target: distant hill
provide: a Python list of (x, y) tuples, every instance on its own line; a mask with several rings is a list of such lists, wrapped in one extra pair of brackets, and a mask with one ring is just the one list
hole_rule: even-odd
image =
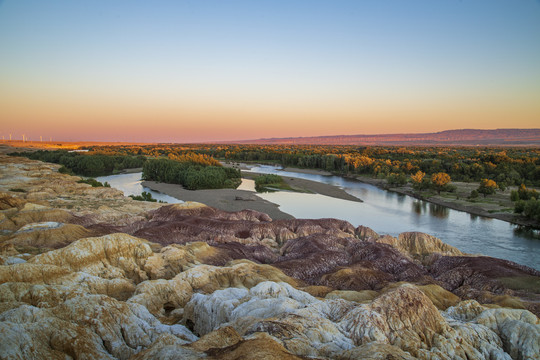
[(327, 136), (305, 137), (273, 138), (239, 141), (234, 143), (251, 144), (292, 144), (339, 145), (450, 145), (479, 146), (540, 146), (540, 129), (497, 129), (491, 130), (469, 129), (461, 129), (457, 130), (449, 130), (433, 133), (399, 134), (361, 135), (343, 135)]

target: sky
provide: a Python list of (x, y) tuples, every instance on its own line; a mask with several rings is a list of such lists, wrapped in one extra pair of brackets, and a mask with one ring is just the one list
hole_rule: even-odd
[(303, 0), (179, 0), (173, 1), (71, 0), (0, 0), (0, 137), (20, 139), (24, 133), (29, 140), (49, 139), (67, 141), (198, 142), (300, 136), (431, 132), (451, 129), (540, 128), (540, 0)]

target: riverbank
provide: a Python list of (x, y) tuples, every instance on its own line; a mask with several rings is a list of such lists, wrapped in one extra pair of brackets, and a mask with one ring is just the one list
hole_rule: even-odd
[(513, 204), (510, 200), (510, 191), (518, 188), (512, 187), (507, 188), (504, 192), (498, 191), (496, 195), (491, 195), (486, 198), (482, 196), (472, 201), (467, 198), (471, 191), (478, 188), (479, 184), (475, 183), (470, 183), (452, 182), (457, 188), (455, 193), (443, 193), (440, 195), (428, 192), (416, 193), (411, 186), (399, 187), (390, 187), (385, 180), (356, 175), (356, 176), (343, 176), (345, 177), (369, 184), (385, 190), (408, 196), (452, 209), (468, 213), (473, 215), (496, 219), (517, 225), (539, 229), (540, 224), (532, 220), (526, 219), (513, 213)]
[[(127, 174), (138, 173), (143, 171), (143, 170), (142, 166), (141, 168), (133, 168), (123, 169), (118, 172), (118, 174)], [(114, 175), (116, 175), (115, 173)]]

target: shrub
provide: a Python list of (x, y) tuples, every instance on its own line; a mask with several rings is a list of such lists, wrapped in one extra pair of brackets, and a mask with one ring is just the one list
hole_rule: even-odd
[(520, 200), (519, 194), (517, 190), (512, 190), (510, 196), (512, 202), (516, 202), (516, 201)]
[(498, 187), (495, 181), (488, 179), (482, 179), (480, 183), (479, 187), (477, 190), (478, 192), (483, 194), (485, 198), (488, 195), (495, 194), (496, 190)]
[(90, 178), (86, 179), (82, 179), (76, 182), (79, 183), (83, 183), (91, 185), (93, 187), (110, 187), (110, 183), (109, 185), (106, 181), (105, 184), (102, 183), (93, 178)]
[(390, 185), (398, 186), (402, 186), (406, 184), (407, 182), (407, 177), (402, 173), (392, 173), (388, 175), (386, 179)]
[(528, 188), (524, 185), (526, 184), (521, 184), (518, 190), (519, 199), (524, 200), (529, 200), (533, 198), (539, 199), (538, 193), (536, 190), (532, 189), (526, 189)]
[(523, 213), (523, 212), (525, 208), (525, 200), (519, 200), (515, 203), (514, 212), (517, 213)]
[(140, 194), (142, 195), (130, 195), (131, 198), (138, 201), (142, 201), (157, 202), (157, 200), (152, 197), (151, 193), (144, 191)]
[(280, 189), (287, 188), (282, 177), (278, 175), (272, 174), (267, 174), (265, 175), (260, 175), (255, 178), (255, 188), (257, 192), (276, 191), (267, 188), (276, 188)]
[(522, 213), (526, 217), (533, 220), (540, 221), (540, 200), (533, 198), (529, 200), (520, 200), (515, 203), (514, 213)]
[(58, 170), (59, 173), (68, 174), (72, 175), (74, 173), (71, 170), (64, 166), (61, 166)]
[(262, 175), (258, 176), (255, 178), (255, 182), (256, 186), (261, 186), (270, 184), (281, 183), (283, 182), (283, 178), (281, 176), (273, 174), (268, 174), (266, 175)]

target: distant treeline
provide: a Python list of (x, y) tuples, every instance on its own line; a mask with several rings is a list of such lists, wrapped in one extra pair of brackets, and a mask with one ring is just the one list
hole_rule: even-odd
[(175, 184), (179, 184), (190, 190), (228, 188), (235, 188), (241, 183), (241, 179), (240, 171), (232, 168), (227, 168), (222, 166), (208, 165), (199, 162), (164, 159), (148, 159), (143, 166), (143, 179)]
[(79, 175), (94, 177), (99, 176), (110, 175), (120, 170), (132, 168), (141, 168), (146, 161), (146, 157), (142, 156), (118, 155), (107, 155), (96, 153), (91, 153), (69, 152), (65, 150), (49, 151), (38, 150), (40, 151), (15, 153), (9, 154), (15, 156), (23, 156), (31, 159), (54, 163), (62, 165), (61, 172), (70, 172)]
[(491, 179), (504, 186), (518, 186), (523, 183), (528, 186), (540, 186), (540, 148), (517, 148), (438, 147), (344, 146), (291, 145), (188, 144), (177, 145), (171, 144), (156, 144), (141, 146), (117, 146), (89, 148), (113, 154), (163, 156), (178, 156), (188, 153), (196, 153), (233, 161), (271, 162), (294, 167), (320, 169), (342, 174), (356, 174), (384, 179), (393, 179), (400, 175), (407, 178), (421, 170), (428, 176), (442, 172), (450, 174), (452, 181), (479, 182), (483, 179)]

